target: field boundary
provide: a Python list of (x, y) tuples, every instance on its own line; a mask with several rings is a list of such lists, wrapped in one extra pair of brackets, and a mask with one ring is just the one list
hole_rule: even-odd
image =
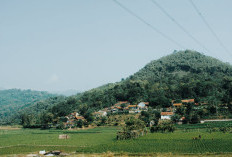
[(46, 147), (86, 147), (84, 146), (78, 146), (64, 145), (35, 145), (23, 144), (19, 144), (17, 145), (13, 145), (1, 147), (0, 148), (1, 149), (13, 147), (27, 146), (36, 147), (36, 146), (43, 147), (43, 146)]

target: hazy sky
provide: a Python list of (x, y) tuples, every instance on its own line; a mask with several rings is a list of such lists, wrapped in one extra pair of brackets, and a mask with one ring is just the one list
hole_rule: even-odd
[[(96, 87), (106, 83), (119, 81), (136, 72), (152, 60), (154, 60), (171, 53), (175, 50), (184, 49), (181, 47), (177, 46), (154, 31), (149, 27), (128, 13), (111, 0), (39, 0), (35, 1), (29, 0), (0, 0), (0, 87), (55, 91), (59, 90), (76, 89), (82, 91)], [(117, 0), (160, 30), (175, 40), (183, 45), (185, 49), (192, 49), (217, 58), (226, 62), (232, 63), (232, 57), (219, 44), (194, 9), (189, 0), (156, 0), (163, 8), (196, 38), (207, 47), (210, 51), (208, 52), (197, 44), (187, 35), (149, 0)], [(232, 0), (193, 0), (202, 14), (217, 34), (232, 55)]]

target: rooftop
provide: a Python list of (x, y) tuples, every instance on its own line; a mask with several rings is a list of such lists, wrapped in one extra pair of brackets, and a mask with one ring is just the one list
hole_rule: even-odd
[(161, 116), (166, 116), (175, 114), (172, 112), (161, 112)]

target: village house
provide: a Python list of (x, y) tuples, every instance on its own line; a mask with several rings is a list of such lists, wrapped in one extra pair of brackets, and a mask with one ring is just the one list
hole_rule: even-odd
[(93, 115), (96, 117), (103, 117), (107, 116), (107, 112), (105, 111), (99, 110), (98, 112), (94, 112)]
[[(127, 101), (120, 101), (118, 102), (112, 106), (108, 108), (104, 108), (102, 111), (114, 113), (117, 113), (127, 111), (130, 113), (140, 113), (140, 112), (148, 109), (149, 103), (150, 102), (141, 102), (137, 105), (132, 105)], [(94, 115), (97, 116), (101, 114), (104, 114), (102, 113), (95, 112)]]
[(195, 103), (195, 100), (193, 99), (183, 99), (185, 100), (181, 100), (181, 102), (175, 103), (175, 100), (172, 100), (172, 103), (174, 107), (178, 107), (183, 105), (185, 103)]
[(177, 107), (182, 106), (182, 103), (173, 103), (173, 106)]
[(118, 109), (119, 106), (113, 106), (109, 108), (111, 109), (107, 110), (112, 113), (115, 113), (119, 111), (119, 107)]
[(67, 128), (69, 128), (74, 127), (75, 123), (74, 119), (68, 119), (70, 120), (66, 120), (68, 121), (64, 123), (64, 127)]
[(136, 110), (137, 109), (137, 105), (130, 105), (128, 106), (129, 110)]
[(161, 120), (165, 120), (166, 119), (170, 120), (171, 118), (174, 114), (173, 112), (161, 112)]
[(129, 110), (129, 113), (140, 113), (141, 112), (138, 107), (138, 105), (130, 105), (128, 106)]
[(182, 103), (194, 103), (195, 102), (194, 99), (184, 99), (186, 100), (181, 100)]
[(78, 116), (81, 115), (77, 112), (73, 112), (73, 113), (68, 114), (70, 115), (64, 116), (68, 119), (74, 119)]
[(67, 122), (64, 123), (64, 126), (67, 127), (74, 127), (77, 121), (80, 120), (85, 121), (85, 118), (78, 113), (76, 112), (72, 113), (71, 112), (68, 116), (64, 116), (67, 118)]
[(138, 104), (138, 108), (141, 109), (147, 109), (149, 104), (149, 102), (141, 102)]
[(78, 116), (74, 117), (77, 119), (74, 120), (84, 120), (86, 119), (82, 116)]
[(185, 121), (185, 117), (181, 117), (179, 120), (178, 122), (177, 120), (177, 124), (181, 125), (182, 124), (183, 124), (184, 119)]
[(125, 104), (127, 107), (130, 103), (127, 101), (119, 101), (119, 102), (114, 105), (115, 106), (119, 106), (120, 108), (122, 104)]

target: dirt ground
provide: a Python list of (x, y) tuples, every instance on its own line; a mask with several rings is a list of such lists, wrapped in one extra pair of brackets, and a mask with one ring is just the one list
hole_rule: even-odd
[(15, 126), (0, 126), (0, 130), (18, 130), (22, 128)]
[[(96, 154), (80, 154), (72, 153), (66, 157), (232, 157), (232, 155), (231, 153), (227, 154), (210, 154), (212, 153), (204, 154), (179, 154), (165, 153), (141, 154), (131, 154), (123, 153), (115, 154), (117, 153), (106, 152), (108, 153)], [(32, 153), (30, 154), (12, 155), (7, 155), (1, 156), (0, 154), (0, 157), (34, 157), (32, 156), (37, 154), (36, 153)], [(40, 156), (43, 157), (43, 155), (38, 155), (38, 157)]]

